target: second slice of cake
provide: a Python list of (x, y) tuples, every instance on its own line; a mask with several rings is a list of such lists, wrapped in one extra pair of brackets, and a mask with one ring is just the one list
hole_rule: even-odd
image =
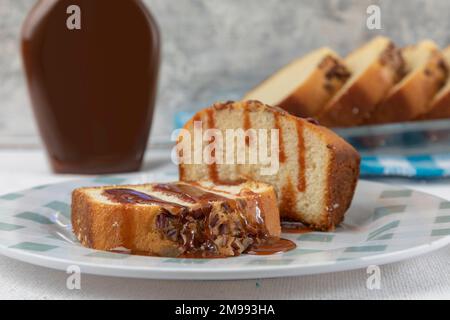
[[(232, 159), (235, 163), (220, 163), (214, 162), (188, 163), (184, 153), (180, 167), (180, 180), (193, 181), (208, 179), (218, 183), (225, 181), (237, 181), (247, 179), (264, 182), (273, 185), (277, 191), (280, 214), (283, 219), (299, 221), (319, 230), (331, 230), (343, 220), (344, 215), (351, 203), (358, 178), (360, 157), (357, 151), (345, 141), (330, 130), (307, 120), (293, 116), (279, 108), (271, 107), (257, 101), (217, 103), (211, 107), (198, 112), (185, 126), (178, 146), (188, 145), (185, 151), (196, 149), (195, 139), (188, 141), (189, 137), (195, 137), (197, 129), (215, 129), (225, 137), (230, 133), (238, 133), (239, 129), (248, 132), (268, 134), (279, 133), (276, 137), (268, 137), (267, 144), (275, 146), (271, 153), (271, 159), (280, 167), (272, 172), (263, 172), (263, 168), (267, 166), (262, 160), (257, 163), (237, 163), (238, 153), (246, 155), (248, 160), (256, 143), (258, 152), (265, 151), (267, 145), (261, 138), (249, 135), (244, 143), (242, 135), (234, 146), (227, 145), (228, 140), (224, 142), (223, 155)], [(209, 150), (204, 149), (204, 154)]]

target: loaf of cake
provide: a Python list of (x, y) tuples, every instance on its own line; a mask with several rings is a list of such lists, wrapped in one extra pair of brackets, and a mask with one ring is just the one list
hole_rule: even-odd
[[(450, 118), (450, 73), (447, 77), (446, 82), (444, 86), (435, 96), (428, 107), (428, 111), (425, 113), (419, 116), (419, 120), (438, 119)], [(442, 52), (445, 62), (449, 71), (450, 61), (450, 46), (445, 49)]]
[(274, 188), (264, 183), (250, 181), (231, 185), (222, 185), (199, 181), (194, 183), (180, 182), (169, 183), (80, 188), (73, 191), (72, 199), (72, 224), (74, 233), (82, 244), (87, 247), (101, 250), (126, 251), (135, 254), (175, 257), (222, 257), (239, 255), (251, 247), (270, 238), (280, 236), (280, 220)]
[(388, 38), (382, 37), (377, 37), (372, 40), (360, 48), (354, 51), (346, 57), (344, 62), (351, 74), (351, 76), (344, 85), (333, 97), (317, 116), (318, 119), (321, 124), (329, 127), (346, 127), (360, 125), (371, 113), (375, 107), (401, 78), (403, 75), (403, 60), (400, 52)]
[[(270, 174), (260, 170), (268, 164), (258, 162), (253, 164), (249, 162), (238, 164), (218, 163), (217, 158), (215, 163), (183, 163), (182, 159), (179, 168), (181, 181), (194, 181), (208, 179), (217, 183), (247, 179), (260, 181), (273, 185), (277, 193), (281, 219), (301, 222), (317, 230), (333, 230), (343, 219), (345, 213), (350, 206), (358, 178), (360, 157), (356, 150), (332, 131), (311, 121), (293, 116), (281, 109), (268, 106), (258, 101), (234, 102), (218, 103), (197, 113), (184, 127), (184, 131), (194, 135), (195, 127), (200, 125), (202, 129), (215, 128), (225, 136), (229, 129), (255, 130), (259, 132), (268, 132), (274, 130), (278, 133), (277, 150), (274, 155), (279, 165), (278, 169)], [(224, 146), (223, 154), (231, 155), (235, 160), (239, 147)], [(246, 156), (255, 142), (252, 138), (244, 144), (238, 143), (244, 146)], [(265, 147), (260, 139), (257, 147)], [(179, 144), (185, 139), (180, 137)], [(269, 145), (273, 142), (268, 140)]]
[(412, 120), (425, 113), (429, 110), (430, 103), (435, 95), (444, 84), (448, 73), (444, 59), (436, 44), (428, 39), (413, 46), (408, 46), (402, 50), (402, 55), (405, 61), (406, 75), (389, 93), (376, 108), (366, 123), (375, 124), (397, 122)]
[(337, 91), (344, 85), (345, 81), (349, 78), (350, 74), (338, 54), (328, 48), (320, 48), (305, 56), (294, 61), (281, 69), (262, 83), (245, 95), (244, 100), (256, 100), (263, 101), (270, 105), (276, 105), (297, 116), (308, 117), (314, 117)]

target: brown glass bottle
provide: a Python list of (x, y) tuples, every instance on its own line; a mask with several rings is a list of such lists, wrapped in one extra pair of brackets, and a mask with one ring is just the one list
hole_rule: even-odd
[(22, 52), (34, 113), (54, 171), (62, 173), (105, 173), (134, 171), (140, 168), (147, 143), (152, 120), (158, 77), (160, 44), (159, 31), (153, 18), (140, 0), (39, 0), (28, 16), (22, 29)]

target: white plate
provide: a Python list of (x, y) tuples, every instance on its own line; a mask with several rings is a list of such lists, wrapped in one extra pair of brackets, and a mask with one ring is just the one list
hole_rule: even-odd
[(70, 219), (70, 196), (73, 189), (81, 186), (175, 180), (172, 176), (161, 174), (134, 174), (127, 175), (91, 178), (71, 182), (42, 186), (0, 197), (0, 253), (16, 259), (38, 265), (67, 271), (68, 266), (78, 265), (83, 273), (125, 277), (163, 279), (242, 279), (293, 276), (347, 270), (388, 263), (405, 259), (438, 249), (450, 243), (450, 202), (423, 193), (363, 180), (359, 182), (353, 205), (347, 214), (344, 223), (331, 233), (314, 232), (303, 234), (286, 234), (282, 236), (296, 242), (297, 246), (295, 250), (270, 256), (256, 256), (244, 255), (235, 258), (219, 259), (182, 259), (136, 256), (98, 251), (82, 247), (71, 232)]

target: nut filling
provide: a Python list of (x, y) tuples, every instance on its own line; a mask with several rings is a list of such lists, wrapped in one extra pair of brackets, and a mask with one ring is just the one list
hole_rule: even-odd
[(244, 252), (252, 246), (261, 243), (269, 237), (262, 222), (252, 223), (246, 219), (245, 211), (247, 210), (246, 203), (231, 199), (225, 202), (217, 202), (201, 204), (197, 207), (186, 208), (178, 214), (173, 214), (168, 210), (164, 210), (156, 217), (155, 222), (156, 227), (160, 232), (162, 237), (178, 243), (180, 252), (182, 256), (209, 257), (219, 256), (239, 255)]
[(382, 65), (390, 66), (391, 69), (395, 71), (396, 75), (395, 81), (397, 82), (405, 76), (407, 72), (405, 62), (401, 53), (400, 49), (395, 47), (394, 43), (390, 43), (384, 51), (380, 55), (379, 60)]
[(349, 70), (342, 64), (338, 60), (331, 56), (328, 56), (320, 63), (319, 67), (325, 71), (325, 78), (326, 80), (324, 84), (324, 88), (331, 93), (336, 91), (341, 88), (344, 83), (350, 78), (351, 74)]

